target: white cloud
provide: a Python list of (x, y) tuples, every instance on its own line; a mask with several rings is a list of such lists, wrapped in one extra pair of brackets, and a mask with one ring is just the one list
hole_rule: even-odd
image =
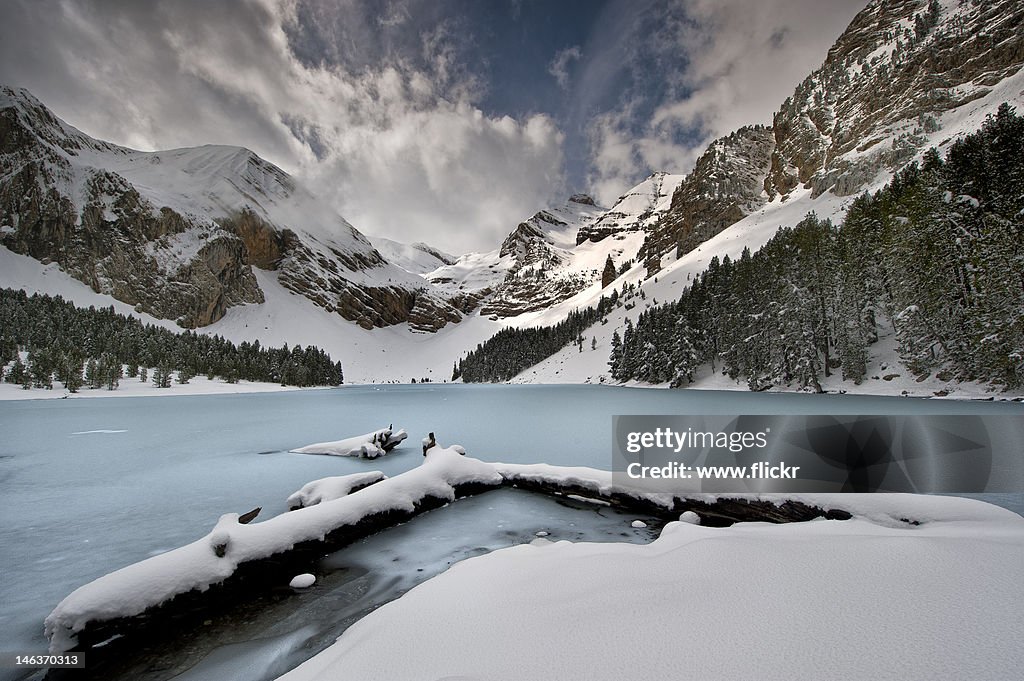
[[(638, 92), (624, 100), (618, 108), (595, 118), (590, 127), (593, 163), (589, 180), (594, 192), (606, 202), (654, 170), (688, 172), (709, 141), (750, 123), (771, 123), (771, 117), (795, 86), (824, 60), (828, 49), (865, 3), (842, 0), (778, 0), (774, 2), (750, 2), (746, 0), (691, 0), (668, 11), (659, 3), (650, 10), (663, 13), (656, 28), (646, 35), (636, 35), (625, 43), (637, 46), (624, 55), (634, 69), (642, 68), (641, 59), (653, 62), (681, 60), (684, 68), (665, 71), (665, 97), (642, 115), (637, 115), (638, 100), (648, 93)], [(624, 30), (638, 31), (644, 24), (639, 21)]]
[(548, 68), (548, 72), (555, 78), (560, 88), (566, 91), (569, 87), (570, 74), (569, 69), (570, 62), (575, 61), (580, 59), (582, 55), (579, 46), (572, 46), (558, 51), (553, 58)]
[[(407, 241), (424, 240), (451, 252), (493, 248), (516, 222), (543, 205), (562, 183), (562, 135), (552, 120), (540, 114), (515, 119), (484, 114), (477, 105), (482, 86), (459, 58), (457, 33), (447, 22), (413, 34), (421, 37), (419, 54), (379, 52), (369, 64), (348, 64), (297, 58), (302, 46), (295, 44), (299, 5), (294, 1), (237, 0), (233, 2), (82, 4), (66, 1), (25, 2), (12, 5), (6, 28), (0, 28), (0, 80), (28, 87), (63, 118), (94, 136), (146, 150), (212, 143), (244, 145), (298, 176), (361, 230)], [(393, 2), (379, 20), (386, 29), (410, 21), (402, 5)], [(39, 60), (17, 59), (17, 55), (43, 52)], [(356, 25), (373, 25), (372, 19), (352, 16)], [(329, 36), (340, 41), (353, 39), (346, 34)]]

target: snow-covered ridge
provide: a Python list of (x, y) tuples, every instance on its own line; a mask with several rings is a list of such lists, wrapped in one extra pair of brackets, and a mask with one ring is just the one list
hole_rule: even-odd
[(0, 224), (5, 225), (0, 241), (9, 250), (56, 262), (65, 271), (92, 288), (159, 317), (176, 320), (187, 327), (206, 326), (220, 319), (229, 308), (266, 301), (252, 273), (252, 266), (271, 270), (286, 289), (366, 329), (410, 322), (414, 328), (434, 330), (461, 317), (418, 274), (386, 261), (367, 239), (328, 204), (306, 190), (284, 171), (242, 147), (214, 145), (145, 153), (93, 139), (57, 118), (26, 90), (0, 89), (0, 110), (12, 129), (9, 148), (0, 157)]

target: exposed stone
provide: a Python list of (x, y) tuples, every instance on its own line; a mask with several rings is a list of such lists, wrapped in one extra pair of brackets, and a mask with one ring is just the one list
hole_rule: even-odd
[(766, 200), (762, 185), (767, 174), (774, 144), (771, 130), (764, 126), (748, 126), (712, 142), (698, 160), (692, 173), (685, 178), (673, 194), (671, 207), (650, 229), (638, 257), (645, 262), (649, 275), (660, 269), (660, 257), (675, 249), (677, 256), (684, 254), (759, 208)]
[(238, 236), (246, 246), (246, 263), (266, 270), (275, 270), (284, 255), (298, 244), (298, 237), (290, 230), (279, 230), (251, 210), (245, 209), (218, 221), (220, 225)]
[[(927, 3), (917, 0), (892, 0), (870, 3), (854, 19), (830, 50), (824, 64), (802, 82), (775, 115), (773, 123), (776, 148), (764, 186), (769, 195), (786, 195), (801, 183), (811, 188), (815, 197), (830, 189), (840, 196), (858, 192), (881, 171), (898, 169), (917, 154), (927, 139), (921, 132), (934, 132), (937, 114), (961, 106), (986, 93), (985, 88), (1018, 71), (1024, 64), (1024, 5), (1014, 0), (961, 3), (940, 11), (936, 25), (923, 33), (914, 29), (915, 16), (927, 16)], [(878, 145), (880, 140), (896, 137), (894, 146)], [(910, 130), (900, 135), (896, 127), (911, 122)]]

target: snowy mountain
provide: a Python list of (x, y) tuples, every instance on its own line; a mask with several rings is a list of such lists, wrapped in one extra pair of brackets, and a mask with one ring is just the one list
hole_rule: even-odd
[[(713, 257), (739, 259), (744, 249), (758, 250), (782, 227), (794, 227), (809, 211), (840, 224), (855, 197), (862, 192), (880, 190), (899, 169), (934, 147), (944, 154), (955, 140), (975, 131), (1004, 103), (1024, 109), (1024, 51), (1021, 46), (1024, 15), (1018, 3), (874, 2), (863, 10), (831, 49), (824, 65), (804, 81), (780, 108), (767, 137), (757, 128), (745, 128), (712, 144), (673, 196), (672, 205), (651, 228), (639, 262), (611, 285), (624, 294), (618, 307), (584, 334), (596, 348), (568, 346), (514, 379), (523, 382), (610, 382), (608, 362), (614, 332), (621, 333), (646, 310), (679, 298), (680, 292), (707, 268)], [(894, 326), (879, 317), (879, 340), (868, 348), (866, 380), (857, 386), (834, 375), (822, 383), (823, 389), (875, 393), (945, 394), (959, 391), (984, 392), (988, 387), (967, 385), (941, 371), (926, 380), (919, 380), (901, 364)], [(593, 306), (607, 290), (590, 289), (535, 318), (534, 324), (557, 324), (571, 309)], [(696, 373), (694, 387), (734, 388), (744, 386), (705, 367)], [(719, 174), (714, 165), (731, 168)]]
[(58, 119), (27, 91), (4, 88), (0, 93), (4, 146), (0, 154), (0, 222), (4, 227), (0, 241), (7, 249), (59, 267), (91, 288), (160, 318), (176, 320), (185, 327), (202, 327), (219, 320), (231, 306), (265, 301), (252, 268), (273, 271), (283, 287), (366, 329), (409, 321), (413, 328), (434, 330), (461, 315), (433, 294), (421, 278), (387, 262), (360, 232), (281, 170), (243, 147), (210, 146), (153, 152), (140, 152), (93, 139)]
[(598, 242), (607, 237), (633, 231), (638, 231), (655, 223), (662, 214), (668, 210), (672, 196), (685, 176), (673, 175), (663, 172), (656, 172), (621, 196), (610, 209), (598, 218), (580, 229), (577, 236), (577, 245), (587, 241)]

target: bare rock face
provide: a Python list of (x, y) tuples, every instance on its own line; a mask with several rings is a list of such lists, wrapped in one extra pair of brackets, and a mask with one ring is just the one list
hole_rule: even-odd
[(802, 82), (774, 117), (775, 150), (764, 186), (769, 196), (786, 195), (801, 184), (810, 188), (815, 196), (829, 190), (843, 196), (858, 192), (882, 170), (895, 170), (914, 157), (926, 142), (925, 134), (936, 131), (940, 114), (987, 94), (991, 86), (1024, 67), (1024, 5), (1015, 0), (958, 3), (946, 7), (922, 0), (888, 0), (873, 2), (857, 15), (829, 52), (824, 64)]
[(774, 144), (771, 130), (764, 126), (747, 126), (712, 142), (698, 160), (692, 173), (682, 181), (672, 196), (671, 207), (650, 229), (638, 257), (646, 263), (649, 274), (658, 270), (661, 256), (673, 250), (681, 256), (757, 209), (767, 201), (762, 185), (768, 172)]
[(247, 263), (265, 270), (275, 270), (286, 253), (298, 245), (298, 238), (290, 229), (279, 230), (251, 209), (244, 209), (229, 217), (218, 220), (220, 225), (240, 238), (245, 245)]

